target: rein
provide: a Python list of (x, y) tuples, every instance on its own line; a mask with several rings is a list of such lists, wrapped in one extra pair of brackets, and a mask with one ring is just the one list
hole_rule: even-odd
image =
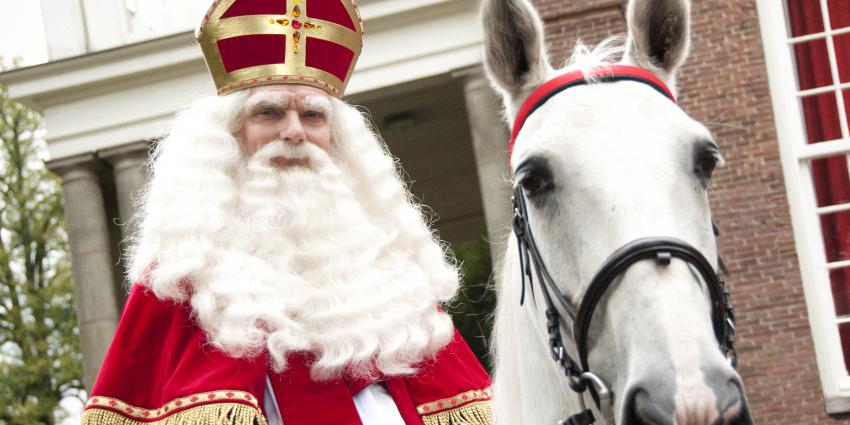
[[(579, 306), (575, 306), (559, 290), (548, 270), (534, 239), (529, 223), (525, 197), (521, 185), (515, 182), (513, 201), (513, 230), (517, 239), (522, 286), (520, 304), (524, 304), (526, 282), (534, 295), (534, 274), (536, 276), (541, 295), (546, 305), (546, 315), (550, 355), (562, 369), (572, 390), (579, 394), (582, 411), (558, 423), (561, 425), (588, 425), (596, 423), (593, 412), (585, 407), (583, 393), (588, 389), (605, 424), (614, 424), (613, 395), (603, 380), (589, 370), (587, 342), (591, 320), (598, 303), (617, 277), (638, 261), (653, 260), (660, 266), (668, 266), (673, 258), (678, 258), (696, 269), (707, 287), (711, 301), (713, 329), (721, 350), (734, 367), (736, 360), (734, 341), (735, 319), (725, 282), (698, 249), (679, 239), (667, 237), (641, 238), (628, 243), (615, 251), (603, 264), (592, 280)], [(545, 83), (528, 97), (520, 109), (514, 124), (509, 145), (510, 159), (517, 136), (529, 116), (555, 95), (569, 88), (587, 84), (589, 80), (602, 83), (621, 81), (632, 81), (648, 85), (675, 103), (675, 98), (666, 85), (650, 72), (640, 68), (624, 65), (613, 65), (592, 70), (588, 75), (577, 70), (557, 77)], [(572, 321), (571, 337), (579, 361), (571, 357), (563, 343), (561, 322), (562, 318), (556, 302)], [(717, 226), (712, 222), (715, 234), (718, 234)], [(718, 256), (718, 263), (723, 270), (722, 262)]]

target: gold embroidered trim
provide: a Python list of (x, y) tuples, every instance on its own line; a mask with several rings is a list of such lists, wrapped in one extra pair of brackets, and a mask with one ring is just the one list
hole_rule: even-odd
[(110, 410), (106, 410), (98, 407), (88, 409), (83, 413), (81, 425), (267, 425), (266, 421), (258, 409), (244, 404), (236, 403), (216, 403), (197, 406), (188, 409), (179, 411), (166, 417), (155, 420), (138, 420)]
[(491, 388), (490, 387), (480, 390), (474, 390), (466, 392), (447, 398), (423, 404), (417, 406), (417, 410), (420, 416), (439, 412), (443, 410), (453, 409), (459, 406), (476, 401), (489, 400), (491, 396)]
[(98, 396), (91, 397), (87, 402), (81, 425), (117, 424), (124, 425), (146, 424), (167, 425), (190, 424), (200, 424), (267, 425), (255, 397), (248, 392), (223, 390), (190, 395), (173, 400), (156, 409), (143, 409), (114, 398)]
[(466, 404), (454, 409), (446, 410), (433, 414), (427, 415), (420, 417), (425, 425), (490, 425), (492, 421), (490, 402), (489, 400), (482, 400)]

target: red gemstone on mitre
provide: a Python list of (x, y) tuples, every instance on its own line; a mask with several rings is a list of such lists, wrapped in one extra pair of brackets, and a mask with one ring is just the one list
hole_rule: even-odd
[(302, 26), (302, 25), (301, 21), (297, 20), (293, 20), (292, 23), (292, 27), (297, 30), (298, 28), (299, 30)]

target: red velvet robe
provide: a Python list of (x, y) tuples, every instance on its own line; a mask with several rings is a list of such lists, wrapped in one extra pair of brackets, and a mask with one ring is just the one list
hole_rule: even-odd
[[(287, 370), (278, 374), (268, 368), (268, 359), (264, 356), (249, 359), (231, 357), (207, 343), (205, 333), (193, 320), (189, 304), (158, 300), (146, 287), (136, 284), (128, 299), (118, 327), (83, 414), (82, 424), (121, 424), (132, 425), (145, 423), (168, 424), (266, 424), (262, 403), (268, 375), (285, 425), (361, 425), (352, 396), (369, 383), (346, 382), (341, 379), (327, 382), (315, 382), (310, 379), (308, 360), (301, 354), (290, 356)], [(406, 425), (490, 424), (490, 378), (456, 331), (454, 339), (438, 353), (435, 359), (426, 361), (415, 376), (389, 378), (384, 381)]]

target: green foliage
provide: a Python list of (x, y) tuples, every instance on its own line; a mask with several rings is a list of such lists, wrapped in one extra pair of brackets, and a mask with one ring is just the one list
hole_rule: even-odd
[(40, 117), (29, 108), (8, 98), (6, 91), (0, 86), (0, 238), (0, 425), (33, 424), (54, 424), (62, 413), (58, 403), (65, 397), (79, 397), (83, 388), (81, 359), (77, 323), (73, 305), (71, 271), (67, 239), (64, 229), (61, 186), (57, 178), (45, 169), (40, 158), (44, 148)]
[(489, 347), (490, 335), (492, 327), (493, 311), (495, 307), (495, 295), (492, 278), (492, 264), (488, 242), (483, 238), (476, 241), (453, 245), (452, 250), (456, 258), (461, 264), (462, 284), (454, 304), (449, 309), (455, 325), (472, 350), (484, 366), (489, 370), (491, 366)]

